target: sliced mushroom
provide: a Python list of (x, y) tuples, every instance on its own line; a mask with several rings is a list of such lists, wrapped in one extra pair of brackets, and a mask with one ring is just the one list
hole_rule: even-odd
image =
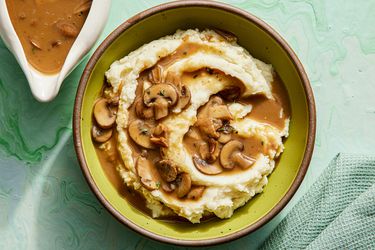
[(153, 108), (148, 107), (144, 105), (142, 98), (138, 98), (135, 102), (135, 111), (138, 117), (144, 119), (149, 119), (153, 118), (154, 115)]
[(178, 99), (178, 96), (175, 87), (169, 84), (155, 84), (157, 85), (153, 85), (145, 91), (143, 98), (144, 104), (148, 107), (153, 107), (154, 111), (155, 119), (158, 120), (167, 116), (169, 111), (168, 112), (169, 107), (175, 105)]
[(217, 130), (219, 133), (220, 131), (220, 137), (219, 135), (218, 141), (223, 144), (225, 144), (231, 140), (231, 134), (236, 131), (235, 130), (230, 124), (229, 122), (226, 122), (222, 127)]
[(233, 118), (227, 106), (225, 105), (217, 105), (215, 106), (211, 106), (209, 109), (209, 113), (212, 118), (214, 118), (222, 120), (229, 120), (233, 119)]
[(175, 180), (177, 176), (178, 170), (177, 172), (177, 168), (173, 161), (166, 159), (167, 160), (162, 160), (158, 162), (156, 166), (162, 179), (167, 182), (171, 182)]
[(227, 169), (232, 169), (236, 166), (238, 166), (244, 169), (248, 168), (253, 165), (255, 161), (254, 159), (243, 154), (242, 153), (243, 149), (244, 151), (244, 146), (242, 142), (236, 140), (232, 140), (225, 144), (222, 149), (220, 155), (220, 162), (223, 167)]
[(220, 124), (216, 124), (221, 121), (219, 120), (215, 121), (215, 125), (214, 122), (210, 117), (206, 116), (202, 116), (198, 115), (198, 119), (195, 125), (200, 129), (201, 133), (209, 137), (216, 138), (218, 138), (220, 134), (215, 130), (219, 129), (216, 127), (220, 127)]
[(149, 76), (149, 80), (153, 83), (161, 83), (162, 81), (162, 75), (163, 69), (161, 65), (158, 64), (154, 66), (151, 70)]
[(198, 130), (196, 128), (192, 127), (190, 127), (190, 128), (186, 134), (186, 136), (192, 139), (196, 140), (200, 140), (201, 138), (201, 137)]
[(159, 124), (155, 127), (153, 131), (153, 135), (157, 137), (158, 136), (166, 136), (167, 131), (168, 133), (168, 128), (164, 125), (161, 123)]
[(108, 129), (104, 130), (100, 128), (95, 125), (93, 125), (92, 128), (92, 136), (95, 141), (101, 143), (103, 143), (107, 141), (111, 138), (113, 131), (112, 129)]
[(223, 133), (226, 134), (230, 134), (234, 132), (235, 132), (235, 131), (234, 127), (231, 126), (229, 122), (225, 122), (223, 126), (222, 127), (218, 129), (218, 131)]
[(65, 21), (59, 21), (56, 25), (56, 26), (60, 33), (66, 37), (71, 38), (77, 37), (79, 33), (79, 29), (73, 24)]
[(187, 107), (190, 102), (191, 98), (191, 93), (189, 89), (186, 85), (183, 85), (181, 88), (179, 95), (178, 101), (174, 109), (177, 113), (181, 111)]
[(168, 131), (167, 127), (162, 124), (157, 124), (159, 125), (155, 127), (151, 135), (151, 137), (150, 139), (152, 143), (159, 145), (163, 147), (168, 147), (167, 133)]
[(210, 104), (209, 106), (220, 105), (224, 104), (223, 103), (222, 97), (221, 99), (219, 96), (214, 96), (210, 99), (209, 104)]
[(223, 144), (225, 144), (231, 140), (231, 134), (220, 133), (220, 135), (218, 139), (219, 142)]
[(236, 153), (238, 154), (233, 155), (233, 159), (235, 163), (243, 169), (246, 169), (250, 167), (255, 163), (255, 159), (252, 158), (241, 153)]
[(208, 159), (210, 155), (210, 151), (208, 143), (207, 143), (203, 141), (201, 141), (200, 143), (199, 141), (198, 147), (198, 151), (201, 158), (201, 159), (206, 160)]
[(218, 93), (222, 98), (228, 101), (233, 102), (238, 99), (241, 95), (241, 88), (237, 86), (234, 86), (223, 90)]
[(155, 119), (158, 120), (167, 116), (169, 112), (168, 111), (168, 101), (167, 101), (164, 99), (157, 99), (154, 104)]
[(162, 137), (155, 137), (151, 136), (150, 141), (156, 145), (158, 145), (162, 147), (168, 147), (168, 140), (167, 142), (166, 138)]
[(158, 189), (160, 185), (160, 183), (157, 178), (154, 169), (153, 171), (153, 166), (151, 162), (145, 158), (143, 157), (138, 157), (136, 165), (136, 170), (141, 182), (147, 189), (152, 190)]
[[(213, 130), (214, 128), (215, 130), (216, 131), (223, 126), (223, 121), (219, 119), (214, 119), (210, 120), (212, 121)], [(215, 138), (216, 140), (216, 137)]]
[(198, 148), (199, 154), (201, 158), (209, 163), (211, 163), (215, 162), (218, 157), (220, 153), (220, 148), (218, 142), (212, 138), (210, 138), (209, 137), (208, 142), (209, 143), (202, 141), (198, 144)]
[(202, 133), (210, 137), (217, 139), (221, 135), (216, 131), (223, 125), (223, 121), (231, 120), (232, 116), (221, 98), (217, 96), (213, 96), (210, 100), (199, 112), (197, 117), (197, 121), (195, 125), (199, 128)]
[(194, 186), (196, 187), (192, 187), (190, 191), (187, 195), (187, 197), (188, 199), (197, 200), (202, 197), (203, 193), (205, 189), (205, 187), (203, 186)]
[(221, 173), (223, 170), (220, 166), (216, 165), (212, 165), (207, 163), (207, 162), (195, 155), (193, 157), (193, 162), (196, 168), (201, 172), (208, 175), (215, 175)]
[(185, 196), (190, 191), (191, 187), (191, 179), (189, 174), (185, 173), (180, 173), (177, 177), (175, 181), (176, 187), (176, 191), (177, 197), (181, 198)]
[(132, 121), (129, 125), (128, 130), (130, 137), (139, 145), (145, 148), (152, 149), (156, 148), (155, 147), (155, 146), (151, 141), (150, 139), (152, 131), (152, 126), (145, 122), (137, 119), (137, 120)]
[(232, 33), (231, 32), (222, 30), (217, 28), (213, 28), (214, 31), (221, 36), (226, 40), (229, 42), (235, 42), (237, 41), (237, 37)]
[(170, 193), (174, 191), (176, 187), (173, 183), (162, 182), (161, 185), (162, 188), (165, 192)]
[(116, 118), (116, 109), (109, 104), (107, 99), (103, 98), (101, 98), (96, 102), (94, 107), (93, 112), (95, 119), (100, 127), (106, 129), (111, 127), (114, 125)]
[(212, 138), (209, 138), (208, 142), (209, 148), (209, 156), (207, 160), (208, 163), (212, 163), (215, 162), (218, 157), (220, 153), (220, 147), (218, 142)]
[[(179, 89), (181, 89), (181, 84), (182, 84), (181, 80), (181, 76), (175, 72), (171, 71), (168, 71), (165, 77), (164, 82), (167, 83), (171, 84)], [(174, 60), (169, 60), (165, 62), (167, 66), (168, 65), (173, 64), (173, 62), (177, 59), (172, 59)]]
[(33, 47), (34, 48), (39, 49), (37, 50), (42, 50), (42, 48), (40, 44), (36, 39), (32, 38), (29, 39), (29, 40), (31, 44)]

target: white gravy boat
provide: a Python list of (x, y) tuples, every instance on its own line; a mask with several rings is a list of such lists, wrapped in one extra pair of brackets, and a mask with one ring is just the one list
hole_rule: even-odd
[(27, 79), (33, 95), (38, 101), (45, 102), (53, 100), (58, 93), (61, 85), (63, 81), (88, 52), (92, 47), (98, 38), (106, 23), (109, 13), (111, 0), (93, 0), (90, 11), (84, 24), (78, 36), (72, 46), (60, 71), (55, 74), (45, 74), (37, 70), (30, 65), (27, 60), (22, 46), (13, 26), (10, 19), (5, 0), (0, 0), (0, 35), (8, 49), (12, 52), (22, 69)]

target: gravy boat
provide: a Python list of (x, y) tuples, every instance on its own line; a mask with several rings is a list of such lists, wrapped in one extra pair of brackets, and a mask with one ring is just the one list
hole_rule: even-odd
[(0, 35), (8, 49), (12, 52), (22, 69), (27, 79), (33, 95), (39, 102), (47, 102), (53, 100), (58, 93), (63, 81), (78, 64), (89, 51), (97, 40), (106, 23), (109, 13), (111, 0), (93, 0), (88, 16), (80, 32), (72, 46), (60, 71), (54, 74), (46, 74), (37, 70), (28, 63), (21, 43), (12, 24), (7, 8), (5, 0), (0, 0)]

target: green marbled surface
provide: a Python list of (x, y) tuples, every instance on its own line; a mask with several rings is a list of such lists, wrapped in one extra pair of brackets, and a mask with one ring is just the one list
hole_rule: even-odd
[[(25, 78), (20, 68), (11, 54), (0, 40), (0, 249), (170, 249), (170, 246), (149, 240), (133, 232), (116, 221), (95, 198), (85, 181), (79, 168), (73, 147), (71, 123), (72, 111), (76, 88), (86, 60), (66, 79), (59, 95), (53, 102), (45, 104), (36, 102), (32, 97)], [(288, 41), (303, 63), (310, 78), (317, 103), (317, 137), (315, 151), (309, 171), (301, 187), (289, 205), (269, 223), (254, 233), (237, 241), (214, 247), (216, 249), (241, 249), (255, 247), (261, 243), (320, 174), (334, 155), (339, 152), (373, 153), (375, 146), (375, 14), (375, 0), (227, 0), (226, 2), (247, 10), (269, 23)], [(165, 1), (145, 0), (113, 0), (110, 19), (100, 40), (104, 39), (107, 34), (125, 20), (138, 12)]]

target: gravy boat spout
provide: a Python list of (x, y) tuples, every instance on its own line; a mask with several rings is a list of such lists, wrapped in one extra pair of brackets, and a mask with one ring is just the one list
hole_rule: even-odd
[(69, 51), (62, 67), (60, 71), (54, 74), (46, 74), (35, 69), (27, 60), (24, 50), (13, 26), (10, 18), (5, 0), (0, 0), (0, 35), (5, 44), (15, 57), (23, 71), (28, 81), (32, 94), (38, 101), (45, 102), (53, 100), (59, 92), (62, 82), (78, 64), (93, 46), (100, 35), (105, 26), (109, 13), (111, 1), (95, 0), (92, 1), (91, 8), (84, 24), (81, 30)]
[(53, 100), (54, 98), (58, 93), (63, 80), (64, 76), (59, 73), (58, 74), (48, 75), (42, 73), (38, 71), (31, 68), (29, 68), (29, 74), (26, 74), (27, 79), (33, 95), (38, 101), (43, 102), (47, 102)]

